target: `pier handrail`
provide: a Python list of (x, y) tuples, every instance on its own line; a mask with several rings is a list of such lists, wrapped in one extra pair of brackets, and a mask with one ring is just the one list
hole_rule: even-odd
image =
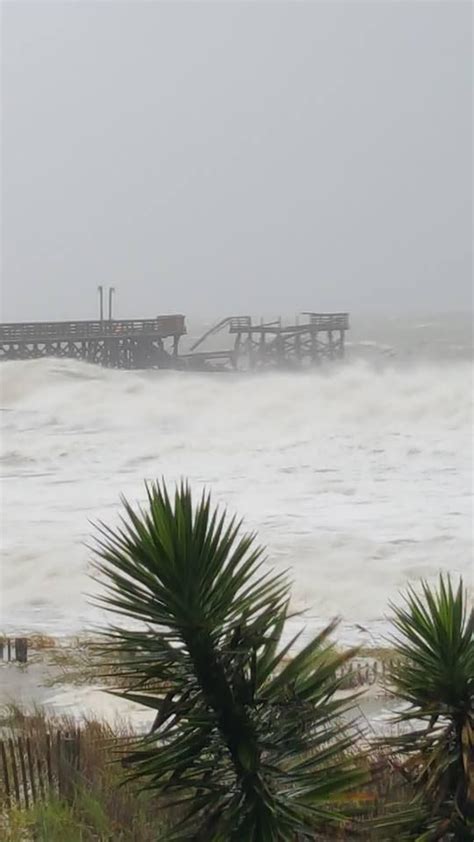
[(323, 329), (339, 329), (344, 330), (349, 329), (349, 315), (347, 312), (325, 313), (307, 312), (303, 312), (302, 315), (309, 316), (311, 326), (315, 327), (319, 327)]
[(110, 337), (119, 335), (134, 336), (142, 336), (146, 335), (162, 337), (186, 334), (184, 315), (159, 316), (153, 319), (121, 320), (102, 321), (98, 320), (51, 322), (5, 323), (0, 324), (0, 342), (21, 342), (49, 340), (68, 340), (72, 341), (84, 339)]
[(238, 317), (232, 317), (230, 321), (230, 332), (232, 333), (242, 331), (247, 329), (251, 327), (251, 316), (240, 316)]
[(228, 324), (230, 324), (230, 332), (234, 332), (234, 325), (240, 325), (245, 328), (251, 325), (251, 318), (248, 316), (239, 317), (232, 316), (226, 317), (215, 324), (200, 337), (190, 348), (191, 353), (197, 348), (209, 337), (218, 333)]

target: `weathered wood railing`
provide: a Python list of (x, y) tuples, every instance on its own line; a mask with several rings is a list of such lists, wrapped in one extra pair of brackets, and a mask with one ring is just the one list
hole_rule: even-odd
[(335, 313), (321, 313), (307, 312), (302, 315), (309, 316), (309, 322), (312, 327), (323, 330), (349, 330), (349, 315), (347, 312)]
[(151, 319), (129, 320), (121, 320), (48, 322), (10, 323), (0, 323), (0, 342), (36, 342), (44, 340), (57, 341), (65, 340), (74, 341), (85, 339), (111, 337), (123, 335), (131, 337), (155, 336), (164, 338), (170, 336), (186, 334), (185, 319), (183, 315), (168, 315)]

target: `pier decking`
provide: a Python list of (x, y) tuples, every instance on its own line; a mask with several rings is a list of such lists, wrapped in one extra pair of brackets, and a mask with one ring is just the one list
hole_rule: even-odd
[(78, 359), (111, 367), (123, 368), (176, 367), (180, 338), (186, 333), (185, 318), (181, 315), (168, 315), (152, 319), (132, 320), (8, 323), (0, 324), (0, 359), (29, 359), (41, 357), (53, 357)]
[[(349, 327), (348, 313), (326, 313), (306, 312), (293, 324), (282, 324), (281, 319), (271, 322), (254, 323), (250, 316), (231, 316), (223, 319), (204, 333), (192, 346), (188, 353), (179, 354), (179, 341), (186, 334), (185, 317), (181, 315), (159, 316), (153, 319), (52, 322), (6, 323), (0, 325), (0, 360), (34, 359), (40, 357), (73, 358), (110, 367), (129, 369), (166, 368), (198, 370), (235, 370), (285, 368), (289, 369), (318, 364), (326, 360), (340, 359), (344, 356), (345, 334)], [(231, 347), (226, 349), (205, 348), (210, 337), (226, 330), (231, 338)]]

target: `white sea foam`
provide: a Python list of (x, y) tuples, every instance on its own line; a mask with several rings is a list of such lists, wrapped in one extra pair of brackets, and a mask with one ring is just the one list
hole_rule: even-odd
[(187, 476), (198, 490), (207, 484), (217, 501), (242, 514), (248, 527), (257, 530), (274, 568), (291, 570), (295, 607), (306, 609), (314, 624), (335, 614), (342, 615), (347, 632), (360, 623), (376, 635), (382, 629), (387, 604), (407, 582), (449, 569), (470, 578), (472, 551), (471, 365), (463, 360), (377, 370), (357, 362), (322, 372), (238, 376), (111, 371), (71, 361), (40, 360), (6, 363), (1, 366), (3, 568), (2, 573), (1, 628), (36, 628), (58, 632), (78, 629), (98, 617), (83, 595), (92, 588), (87, 572), (90, 554), (83, 544), (91, 534), (90, 520), (116, 521), (120, 492), (133, 500), (143, 498), (143, 479), (164, 476), (171, 482)]

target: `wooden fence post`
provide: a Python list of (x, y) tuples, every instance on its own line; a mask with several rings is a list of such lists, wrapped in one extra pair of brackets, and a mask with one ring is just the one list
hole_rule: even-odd
[(37, 795), (35, 779), (35, 772), (34, 768), (32, 752), (31, 747), (31, 741), (29, 735), (26, 738), (26, 748), (29, 774), (30, 778), (31, 794), (33, 803), (35, 803), (37, 799)]
[(62, 788), (63, 784), (62, 779), (61, 756), (61, 733), (59, 730), (56, 735), (56, 753), (57, 775), (57, 782), (58, 794), (60, 798), (62, 794)]
[(43, 769), (40, 758), (37, 755), (36, 760), (37, 770), (40, 795), (42, 800), (45, 801), (46, 796), (45, 795), (45, 788), (43, 774)]
[(10, 779), (7, 758), (6, 750), (4, 741), (2, 739), (0, 742), (0, 754), (2, 765), (3, 775), (8, 806), (12, 806), (12, 802), (10, 786)]
[(49, 790), (53, 788), (52, 762), (51, 755), (51, 735), (48, 733), (46, 736), (46, 756), (47, 776)]
[(79, 762), (78, 749), (79, 742), (78, 737), (78, 731), (75, 730), (71, 732), (66, 732), (62, 735), (61, 746), (61, 755), (60, 759), (62, 779), (61, 780), (61, 793), (67, 800), (71, 800), (74, 795), (74, 786), (78, 769)]
[(14, 790), (17, 804), (20, 804), (20, 794), (18, 776), (14, 744), (13, 740), (11, 738), (8, 740), (10, 752), (11, 766), (13, 782)]
[(27, 638), (15, 638), (15, 654), (17, 662), (22, 663), (27, 663), (28, 647), (28, 642)]
[(22, 739), (23, 738), (19, 737), (17, 743), (20, 765), (21, 776), (23, 787), (24, 800), (26, 808), (30, 807), (29, 806), (29, 792), (27, 776), (26, 769), (24, 748)]

